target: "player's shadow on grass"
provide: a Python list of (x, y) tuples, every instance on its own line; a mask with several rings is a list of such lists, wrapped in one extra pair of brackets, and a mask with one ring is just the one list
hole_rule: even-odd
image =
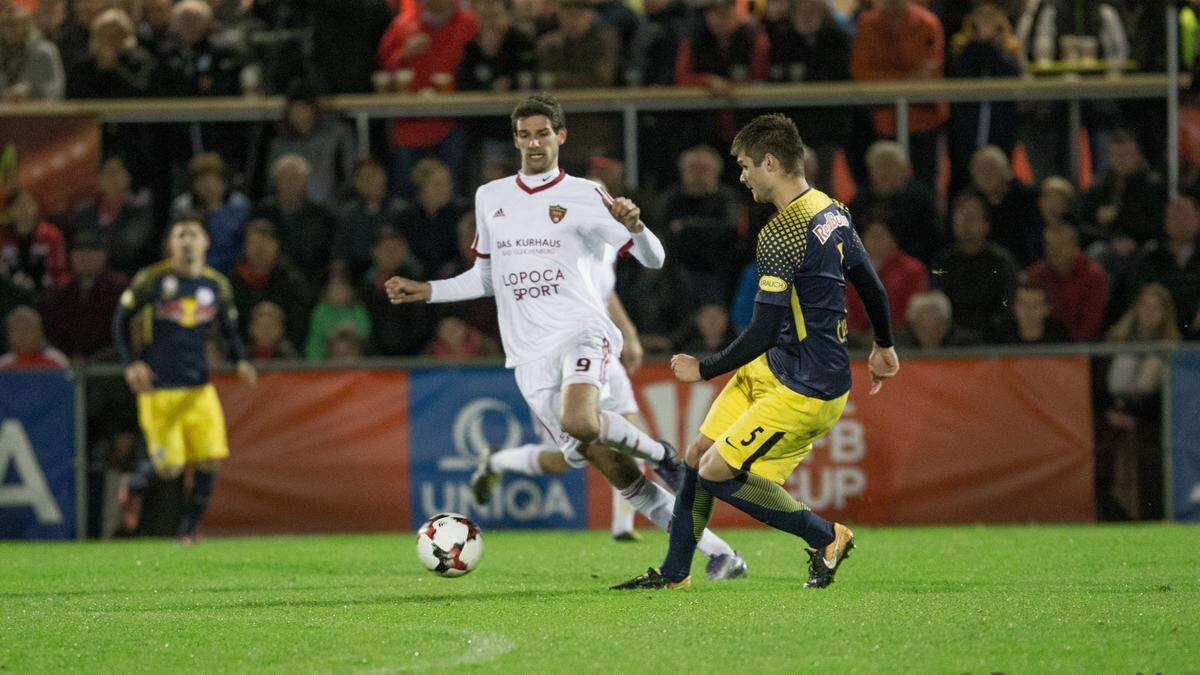
[(124, 607), (99, 610), (103, 612), (125, 613), (210, 610), (290, 608), (310, 608), (355, 606), (422, 604), (459, 601), (529, 600), (540, 598), (555, 598), (594, 595), (594, 590), (547, 590), (531, 591), (526, 588), (506, 591), (430, 594), (426, 593), (398, 594), (384, 594), (367, 597), (328, 599), (301, 598), (289, 599), (276, 598), (257, 600), (236, 601), (227, 603), (195, 603), (181, 602), (175, 605), (148, 607)]

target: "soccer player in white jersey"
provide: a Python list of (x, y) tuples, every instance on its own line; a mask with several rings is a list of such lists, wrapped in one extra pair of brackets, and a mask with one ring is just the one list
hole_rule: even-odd
[[(522, 101), (511, 114), (515, 145), (521, 154), (521, 173), (480, 186), (476, 194), (476, 263), (470, 270), (451, 279), (423, 282), (393, 276), (385, 285), (391, 302), (454, 302), (495, 295), (507, 367), (514, 368), (517, 385), (538, 422), (557, 443), (569, 465), (580, 468), (590, 462), (644, 514), (665, 530), (673, 509), (674, 497), (639, 472), (634, 457), (648, 460), (669, 484), (676, 485), (682, 468), (674, 448), (651, 437), (615, 411), (608, 375), (614, 355), (621, 353), (622, 337), (607, 313), (591, 274), (609, 244), (651, 268), (661, 268), (666, 256), (662, 244), (640, 219), (640, 209), (627, 198), (614, 199), (595, 182), (567, 175), (558, 165), (558, 148), (567, 139), (565, 117), (555, 97), (539, 93)], [(717, 539), (706, 530), (703, 537)]]

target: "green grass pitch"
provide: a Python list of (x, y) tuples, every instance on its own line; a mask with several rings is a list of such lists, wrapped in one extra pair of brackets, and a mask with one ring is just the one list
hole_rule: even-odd
[(639, 544), (614, 544), (602, 533), (486, 533), (481, 568), (461, 579), (439, 579), (419, 567), (410, 535), (210, 539), (191, 549), (166, 541), (0, 545), (0, 671), (82, 670), (111, 672), (238, 671), (392, 671), (466, 669), (518, 672), (878, 672), (1014, 673), (1027, 672), (1200, 672), (1200, 526), (1126, 526), (858, 529), (858, 547), (829, 590), (803, 590), (806, 560), (796, 540), (769, 530), (724, 532), (751, 564), (749, 580), (707, 583), (698, 557), (694, 586), (686, 591), (613, 592), (606, 587), (659, 562), (666, 536), (650, 531)]

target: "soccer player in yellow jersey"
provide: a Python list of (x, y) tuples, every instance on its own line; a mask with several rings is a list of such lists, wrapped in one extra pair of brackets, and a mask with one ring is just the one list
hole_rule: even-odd
[(893, 345), (886, 294), (843, 205), (808, 185), (803, 170), (803, 146), (794, 122), (781, 114), (758, 116), (738, 133), (731, 149), (742, 169), (741, 178), (757, 202), (774, 204), (779, 211), (759, 234), (757, 248), (759, 286), (752, 323), (726, 350), (702, 360), (681, 353), (671, 359), (676, 379), (692, 383), (737, 370), (711, 407), (698, 436), (686, 452), (687, 471), (675, 503), (667, 556), (663, 564), (613, 589), (678, 588), (690, 585), (690, 571), (697, 535), (708, 524), (715, 497), (776, 528), (802, 538), (808, 543), (809, 575), (805, 587), (818, 588), (830, 585), (838, 568), (854, 544), (854, 534), (844, 525), (823, 520), (781, 487), (818, 438), (829, 431), (843, 412), (851, 385), (846, 340), (845, 280), (850, 279), (864, 302), (876, 337), (869, 359), (873, 394), (900, 369)]
[[(170, 258), (139, 271), (121, 298), (113, 323), (114, 338), (125, 367), (125, 379), (137, 396), (138, 415), (155, 473), (165, 479), (178, 478), (189, 464), (193, 469), (193, 483), (177, 533), (182, 544), (193, 543), (195, 532), (213, 492), (218, 465), (229, 454), (224, 415), (213, 384), (209, 383), (205, 359), (205, 342), (214, 322), (218, 322), (237, 364), (238, 374), (246, 384), (254, 385), (258, 376), (237, 333), (237, 313), (228, 279), (204, 263), (210, 240), (202, 223), (196, 218), (183, 218), (172, 224), (168, 242)], [(131, 319), (149, 305), (142, 355), (135, 359), (132, 348)]]

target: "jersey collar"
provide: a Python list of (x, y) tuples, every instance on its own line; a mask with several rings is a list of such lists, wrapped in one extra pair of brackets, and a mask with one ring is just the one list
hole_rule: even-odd
[(557, 168), (546, 172), (532, 176), (524, 176), (520, 173), (516, 174), (515, 179), (518, 186), (528, 194), (533, 194), (550, 188), (562, 181), (566, 176), (565, 170)]

